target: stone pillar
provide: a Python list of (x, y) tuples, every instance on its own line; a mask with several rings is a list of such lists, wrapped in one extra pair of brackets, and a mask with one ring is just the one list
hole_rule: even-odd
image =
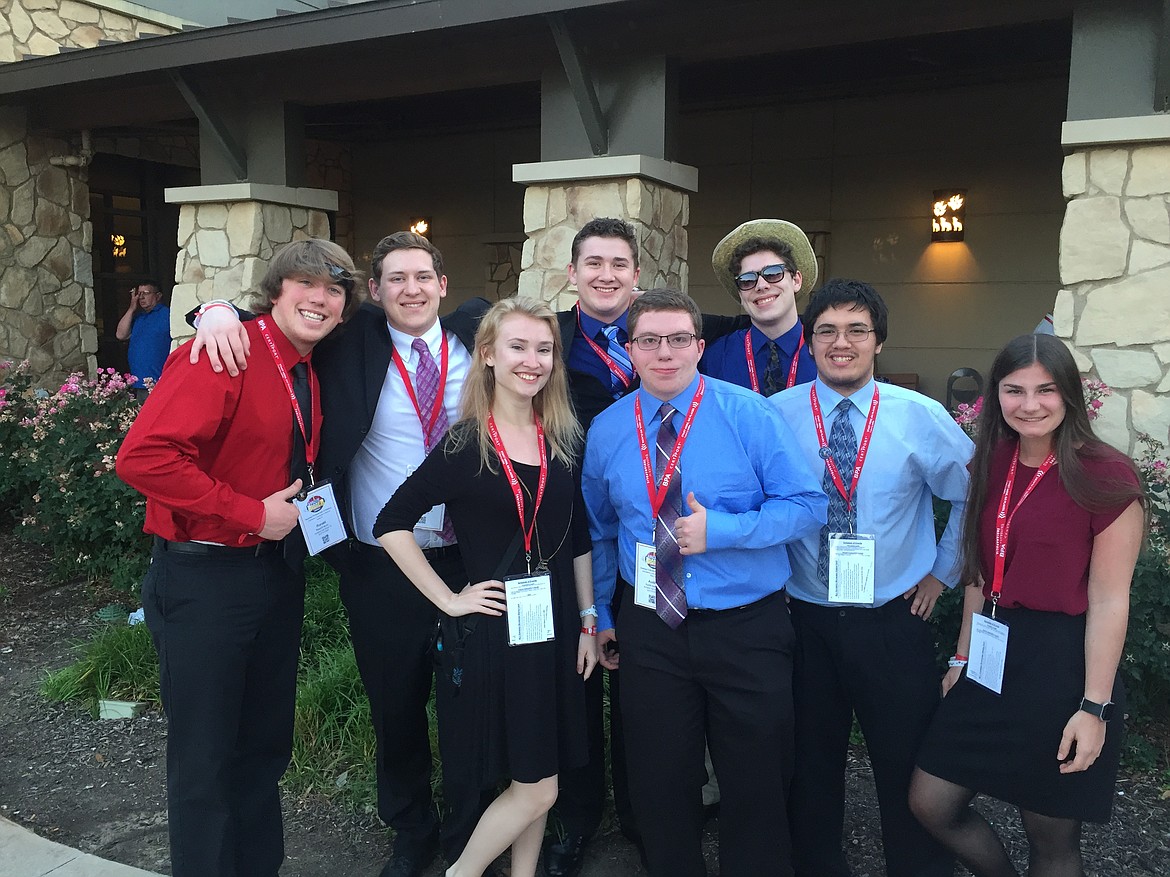
[(73, 151), (67, 141), (29, 134), (23, 109), (0, 109), (0, 359), (28, 360), (39, 382), (56, 386), (72, 371), (95, 372), (97, 344), (91, 253), (92, 241), (86, 168), (53, 164), (52, 157), (67, 157)]
[(1055, 332), (1069, 344), (1083, 373), (1093, 371), (1115, 391), (1106, 399), (1095, 427), (1103, 439), (1132, 454), (1140, 431), (1166, 443), (1170, 434), (1170, 142), (1082, 145), (1064, 159), (1063, 187), (1068, 202), (1060, 239), (1060, 267), (1062, 286), (1054, 311)]
[(234, 184), (166, 189), (167, 202), (181, 204), (178, 232), (179, 250), (171, 306), (171, 335), (177, 345), (193, 334), (183, 317), (198, 304), (215, 299), (231, 300), (247, 308), (274, 252), (289, 241), (312, 238), (329, 239), (328, 213), (337, 210), (337, 193), (318, 189), (297, 189), (265, 184), (238, 183)]
[(542, 299), (559, 311), (572, 306), (577, 295), (568, 282), (566, 267), (570, 261), (572, 239), (584, 224), (597, 217), (623, 218), (634, 226), (638, 238), (642, 288), (668, 286), (686, 291), (689, 278), (687, 224), (689, 220), (689, 193), (697, 190), (697, 169), (647, 156), (631, 155), (514, 165), (513, 180), (527, 185), (524, 202), (524, 229), (527, 236), (522, 255), (518, 294)]

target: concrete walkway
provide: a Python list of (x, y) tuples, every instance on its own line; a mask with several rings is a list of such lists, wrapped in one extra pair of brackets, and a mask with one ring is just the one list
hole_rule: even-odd
[(153, 873), (93, 856), (40, 837), (28, 830), (0, 816), (0, 873), (6, 877), (43, 877), (48, 874), (54, 877), (158, 877)]

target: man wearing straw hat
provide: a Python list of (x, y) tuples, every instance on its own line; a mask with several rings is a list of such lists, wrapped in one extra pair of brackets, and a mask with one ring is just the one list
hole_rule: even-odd
[(816, 365), (805, 342), (795, 300), (800, 291), (812, 292), (819, 274), (814, 250), (805, 233), (794, 223), (777, 219), (756, 219), (741, 224), (719, 242), (712, 253), (712, 268), (720, 284), (742, 307), (751, 319), (750, 327), (725, 336), (709, 344), (700, 366), (702, 373), (749, 388), (767, 397), (797, 384), (809, 382), (816, 377)]

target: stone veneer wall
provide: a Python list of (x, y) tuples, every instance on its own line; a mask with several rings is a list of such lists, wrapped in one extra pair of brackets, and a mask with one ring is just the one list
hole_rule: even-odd
[(70, 145), (64, 141), (29, 134), (23, 109), (0, 108), (0, 358), (28, 359), (42, 383), (57, 384), (71, 371), (82, 370), (92, 374), (96, 366), (97, 339), (91, 256), (92, 226), (89, 220), (89, 190), (85, 168), (52, 166), (50, 156), (70, 153)]
[(498, 301), (513, 296), (518, 290), (524, 242), (520, 241), (495, 241), (485, 245), (487, 257), (484, 297), (492, 301)]
[(0, 0), (0, 62), (20, 61), (25, 54), (42, 56), (57, 55), (59, 47), (89, 48), (97, 46), (100, 40), (128, 41), (143, 36), (173, 33), (176, 29), (135, 18), (79, 0)]
[(570, 307), (577, 299), (568, 282), (566, 267), (570, 260), (572, 239), (583, 224), (596, 217), (624, 218), (633, 224), (639, 241), (641, 274), (639, 284), (642, 288), (669, 287), (686, 290), (688, 282), (688, 244), (686, 226), (689, 220), (689, 195), (666, 185), (638, 178), (532, 185), (527, 188), (524, 201), (524, 229), (529, 238), (524, 245), (518, 291), (520, 295), (539, 298), (558, 310)]
[(1063, 189), (1068, 202), (1060, 239), (1061, 289), (1054, 310), (1055, 332), (1070, 344), (1082, 372), (1094, 371), (1115, 393), (1106, 399), (1095, 427), (1104, 440), (1133, 454), (1138, 431), (1167, 443), (1170, 432), (1170, 145), (1137, 145), (1130, 147), (1088, 148), (1066, 156), (1063, 168)]
[(200, 303), (216, 299), (233, 300), (247, 307), (274, 252), (285, 242), (310, 238), (329, 238), (328, 215), (323, 211), (255, 201), (193, 203), (181, 204), (178, 233), (179, 251), (176, 264), (176, 284), (172, 291), (171, 314), (171, 333), (176, 345), (194, 334), (184, 320), (185, 313)]

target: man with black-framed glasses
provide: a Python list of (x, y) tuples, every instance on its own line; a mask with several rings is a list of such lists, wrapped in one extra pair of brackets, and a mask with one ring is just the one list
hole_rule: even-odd
[[(652, 877), (706, 877), (701, 847), (705, 740), (721, 783), (720, 870), (723, 877), (792, 876), (785, 795), (792, 768), (791, 664), (793, 636), (783, 592), (790, 571), (786, 543), (819, 532), (827, 502), (809, 468), (794, 456), (795, 438), (760, 396), (728, 383), (698, 375), (703, 319), (692, 299), (676, 290), (656, 289), (640, 294), (630, 307), (628, 354), (641, 381), (637, 390), (616, 401), (594, 419), (586, 444), (582, 486), (594, 541), (594, 574), (602, 663), (616, 670), (619, 655), (604, 647), (620, 640), (621, 698), (630, 794)], [(627, 583), (616, 623), (613, 584), (618, 572)]]
[(743, 223), (718, 242), (712, 254), (712, 268), (719, 283), (742, 307), (751, 319), (751, 326), (725, 336), (709, 344), (699, 367), (704, 374), (747, 387), (767, 397), (787, 388), (810, 381), (816, 376), (816, 366), (805, 342), (796, 304), (798, 294), (814, 289), (819, 271), (814, 251), (805, 233), (793, 223), (777, 219), (760, 219)]
[[(953, 858), (926, 833), (908, 809), (908, 787), (918, 747), (941, 695), (931, 626), (927, 622), (943, 587), (958, 584), (957, 553), (973, 443), (937, 401), (895, 385), (874, 383), (874, 361), (887, 337), (888, 313), (885, 303), (870, 284), (833, 278), (812, 296), (804, 317), (804, 337), (818, 368), (814, 383), (785, 390), (768, 400), (790, 427), (796, 442), (792, 450), (817, 472), (828, 501), (828, 525), (788, 545), (794, 570), (788, 589), (797, 644), (793, 681), (796, 722), (796, 767), (789, 804), (796, 877), (847, 877), (850, 873), (842, 847), (846, 756), (854, 714), (866, 739), (880, 807), (886, 872), (890, 877), (952, 877)], [(941, 542), (935, 542), (933, 497), (951, 502), (951, 514)]]

